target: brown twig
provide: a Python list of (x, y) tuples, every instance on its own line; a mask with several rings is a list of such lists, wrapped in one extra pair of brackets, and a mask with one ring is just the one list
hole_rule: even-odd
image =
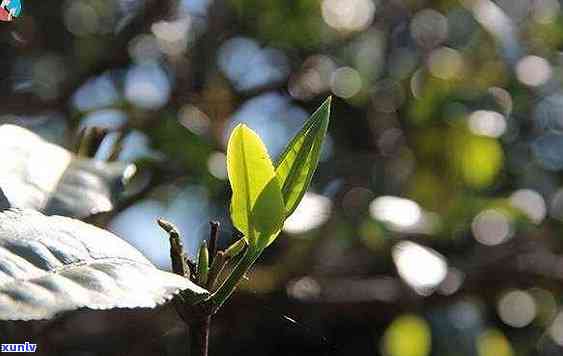
[(209, 255), (209, 260), (210, 264), (212, 264), (216, 254), (217, 254), (217, 244), (219, 236), (219, 232), (220, 224), (218, 221), (210, 221), (210, 235), (208, 247)]
[(156, 221), (162, 229), (166, 231), (169, 235), (170, 247), (170, 255), (172, 264), (172, 268), (173, 272), (184, 277), (189, 278), (190, 271), (187, 266), (185, 258), (185, 254), (178, 230), (173, 224), (161, 218)]

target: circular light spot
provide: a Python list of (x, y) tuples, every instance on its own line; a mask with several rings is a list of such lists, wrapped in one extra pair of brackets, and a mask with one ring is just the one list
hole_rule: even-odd
[(66, 9), (64, 13), (64, 19), (67, 29), (76, 36), (85, 36), (97, 33), (100, 28), (100, 19), (96, 9), (86, 2), (82, 1), (69, 1), (66, 5)]
[(220, 152), (215, 152), (209, 156), (207, 164), (209, 172), (215, 177), (219, 179), (223, 180), (227, 178), (226, 157), (224, 153)]
[(185, 17), (181, 19), (169, 22), (167, 21), (160, 21), (152, 24), (151, 29), (152, 33), (160, 40), (170, 42), (177, 43), (181, 41), (185, 41), (188, 32), (190, 28), (191, 23), (189, 17)]
[(511, 205), (517, 208), (527, 215), (534, 223), (539, 223), (545, 218), (547, 211), (546, 205), (544, 200), (542, 196), (537, 192), (532, 190), (526, 189), (522, 189), (513, 193), (510, 198)]
[(188, 37), (192, 25), (190, 16), (186, 15), (181, 18), (173, 21), (160, 21), (153, 24), (152, 23), (151, 30), (156, 38), (159, 45), (162, 51), (172, 56), (176, 56), (182, 54), (187, 49), (188, 41)]
[(373, 0), (348, 0), (344, 1), (340, 0), (323, 0), (321, 7), (323, 20), (331, 27), (340, 31), (359, 31), (368, 27), (372, 22), (376, 6)]
[(504, 160), (504, 152), (502, 146), (497, 140), (486, 137), (472, 135), (468, 135), (463, 138), (463, 143), (459, 141), (451, 146), (453, 150), (454, 155), (451, 162), (460, 170), (461, 176), (467, 185), (476, 188), (483, 188), (494, 184), (496, 178), (501, 171)]
[(385, 332), (383, 339), (382, 346), (384, 355), (389, 356), (429, 356), (431, 348), (431, 330), (427, 322), (423, 319), (414, 315), (403, 315), (394, 320)]
[(206, 134), (208, 132), (211, 125), (209, 117), (205, 113), (195, 106), (191, 105), (185, 105), (180, 109), (179, 116), (179, 120), (182, 125), (195, 134), (200, 135)]
[(435, 47), (447, 39), (448, 31), (448, 27), (447, 18), (436, 10), (426, 9), (417, 13), (413, 18), (410, 27), (411, 36), (419, 46), (427, 48)]
[(422, 295), (430, 295), (433, 291), (446, 277), (448, 269), (447, 264), (444, 257), (435, 251), (412, 242), (408, 241), (404, 241), (397, 244), (393, 247), (392, 254), (393, 260), (402, 279), (418, 293)]
[(494, 100), (501, 108), (503, 113), (509, 114), (512, 112), (513, 106), (513, 101), (510, 93), (506, 90), (502, 88), (498, 87), (492, 87), (487, 90)]
[(293, 213), (285, 221), (283, 229), (286, 232), (292, 234), (299, 234), (304, 233), (320, 226), (326, 222), (330, 216), (332, 204), (331, 200), (321, 195), (307, 192)]
[(461, 330), (474, 330), (482, 325), (482, 318), (481, 311), (478, 305), (474, 302), (468, 299), (464, 299), (448, 307), (448, 318), (455, 328)]
[(125, 96), (130, 102), (143, 109), (156, 109), (165, 105), (169, 98), (171, 89), (170, 85), (170, 81), (165, 71), (158, 64), (141, 64), (133, 67), (128, 71), (125, 80)]
[(372, 201), (369, 208), (371, 216), (375, 219), (403, 228), (411, 227), (420, 222), (422, 215), (422, 211), (419, 205), (415, 202), (411, 200), (392, 196), (381, 196)]
[(533, 297), (527, 292), (519, 290), (515, 290), (507, 293), (502, 296), (497, 305), (497, 309), (499, 316), (504, 323), (513, 327), (519, 328), (527, 326), (533, 321), (536, 316), (536, 305)]
[(508, 217), (500, 211), (492, 209), (485, 210), (478, 214), (474, 219), (471, 226), (475, 239), (482, 244), (490, 246), (501, 244), (511, 237), (512, 231), (511, 223)]
[(544, 84), (551, 78), (552, 74), (552, 70), (550, 65), (546, 59), (536, 56), (531, 55), (523, 58), (517, 63), (516, 68), (516, 74), (519, 81), (526, 85), (534, 87), (539, 86)]
[(477, 348), (479, 356), (513, 356), (514, 352), (511, 345), (509, 341), (501, 331), (494, 329), (489, 329), (482, 333), (477, 339)]
[(479, 110), (474, 112), (469, 116), (468, 121), (468, 125), (471, 132), (477, 135), (486, 136), (496, 138), (501, 136), (505, 132), (507, 127), (506, 122), (504, 115), (494, 111), (484, 110)]
[(292, 297), (297, 299), (304, 300), (312, 300), (316, 299), (320, 296), (321, 292), (321, 287), (317, 281), (309, 276), (306, 276), (299, 279), (292, 281), (288, 284), (287, 290), (287, 294)]
[(314, 55), (305, 60), (300, 71), (292, 75), (289, 80), (288, 86), (288, 90), (291, 96), (301, 100), (307, 100), (328, 89), (330, 84), (331, 77), (336, 68), (336, 65), (330, 57), (323, 55)]
[(463, 58), (459, 52), (451, 48), (446, 47), (442, 47), (431, 52), (428, 62), (429, 70), (432, 75), (438, 78), (446, 80), (458, 77), (462, 71), (463, 67)]
[(332, 75), (331, 82), (331, 88), (333, 93), (338, 96), (345, 99), (351, 98), (359, 92), (362, 86), (362, 82), (361, 77), (357, 70), (350, 67), (341, 67), (335, 71)]

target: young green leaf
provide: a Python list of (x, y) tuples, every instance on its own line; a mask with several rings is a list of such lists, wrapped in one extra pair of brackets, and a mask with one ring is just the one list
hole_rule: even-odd
[(266, 148), (257, 134), (246, 126), (241, 124), (235, 128), (230, 137), (227, 149), (227, 170), (233, 194), (231, 202), (231, 218), (235, 227), (243, 233), (248, 242), (251, 249), (259, 251), (269, 245), (275, 238), (281, 229), (285, 215), (285, 211), (282, 193)]
[(323, 141), (327, 131), (330, 113), (331, 97), (329, 97), (317, 110), (288, 145), (280, 157), (276, 169), (276, 175), (281, 187), (287, 214), (288, 217), (294, 211), (310, 185), (313, 175), (317, 167)]

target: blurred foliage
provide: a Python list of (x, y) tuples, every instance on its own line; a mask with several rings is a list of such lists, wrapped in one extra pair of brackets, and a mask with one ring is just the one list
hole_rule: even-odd
[[(318, 0), (293, 0), (284, 2), (275, 0), (262, 1), (258, 0), (232, 0), (232, 5), (244, 26), (249, 26), (248, 30), (259, 35), (261, 40), (268, 41), (275, 45), (289, 48), (290, 49), (318, 47), (322, 40), (322, 21), (320, 15), (320, 4)], [(286, 30), (280, 31), (281, 27)]]
[[(263, 354), (398, 355), (560, 355), (563, 345), (562, 283), (563, 159), (563, 110), (562, 69), (563, 19), (560, 0), (291, 0), (116, 0), (28, 1), (19, 20), (0, 24), (3, 53), (0, 69), (0, 121), (25, 126), (52, 142), (71, 148), (77, 133), (93, 125), (108, 130), (94, 157), (105, 160), (118, 142), (120, 161), (137, 163), (139, 169), (112, 217), (96, 220), (129, 241), (160, 266), (169, 267), (167, 245), (153, 219), (160, 216), (176, 223), (184, 235), (184, 244), (192, 256), (208, 232), (208, 219), (221, 220), (223, 247), (237, 234), (228, 218), (229, 185), (226, 180), (225, 145), (232, 128), (242, 122), (260, 134), (275, 161), (287, 141), (328, 94), (334, 96), (329, 134), (309, 192), (236, 296), (214, 323), (213, 355)], [(102, 338), (104, 327), (96, 329), (106, 355), (114, 339)], [(66, 343), (58, 339), (59, 354), (71, 353)], [(150, 354), (154, 348), (141, 348), (134, 354)]]

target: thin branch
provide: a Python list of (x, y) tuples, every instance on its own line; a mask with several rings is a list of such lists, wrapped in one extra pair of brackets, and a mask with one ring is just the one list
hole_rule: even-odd
[(218, 242), (219, 234), (220, 223), (217, 221), (210, 221), (210, 235), (208, 248), (209, 254), (209, 260), (210, 264), (212, 264), (216, 254), (217, 254), (217, 246)]
[(169, 235), (170, 245), (170, 255), (172, 263), (172, 268), (173, 272), (179, 275), (184, 277), (189, 278), (189, 270), (186, 264), (185, 258), (185, 254), (178, 230), (173, 224), (161, 218), (156, 221), (162, 229), (166, 231)]

